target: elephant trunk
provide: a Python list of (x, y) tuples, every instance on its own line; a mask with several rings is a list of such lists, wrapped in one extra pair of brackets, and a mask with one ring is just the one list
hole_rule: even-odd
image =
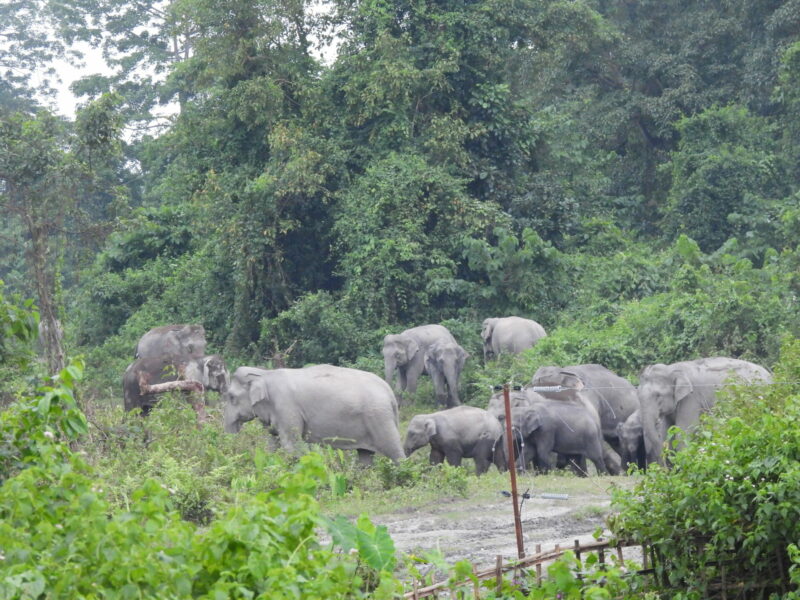
[(230, 403), (226, 403), (223, 412), (223, 425), (225, 433), (237, 433), (240, 431), (242, 423), (237, 417), (234, 410), (231, 407)]
[(393, 383), (393, 379), (394, 373), (396, 366), (396, 360), (392, 357), (384, 356), (385, 366), (385, 380), (391, 387)]
[(645, 409), (643, 405), (641, 416), (646, 455), (646, 464), (654, 463), (663, 464), (662, 449), (664, 441), (657, 425), (658, 415), (655, 411)]
[(460, 405), (460, 402), (458, 394), (458, 385), (459, 373), (454, 365), (446, 364), (443, 373), (448, 387), (447, 404), (448, 408)]

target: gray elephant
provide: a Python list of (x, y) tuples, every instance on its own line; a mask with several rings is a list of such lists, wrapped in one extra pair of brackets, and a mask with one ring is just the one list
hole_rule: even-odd
[[(608, 473), (603, 455), (602, 438), (600, 428), (595, 414), (582, 402), (547, 399), (531, 406), (515, 408), (512, 412), (512, 420), (513, 432), (520, 437), (524, 445), (521, 459), (517, 457), (519, 464), (532, 457), (537, 468), (545, 473), (553, 468), (552, 452), (574, 459), (587, 458), (593, 462), (598, 474)], [(505, 435), (502, 448), (506, 448)]]
[(153, 328), (142, 336), (137, 344), (135, 352), (135, 358), (155, 357), (164, 355), (181, 356), (201, 356), (205, 355), (206, 342), (204, 326), (195, 324), (177, 324)]
[(203, 389), (224, 392), (230, 380), (229, 374), (220, 355), (213, 355), (196, 357), (183, 355), (185, 356), (164, 356), (140, 358), (129, 365), (123, 376), (123, 394), (125, 412), (137, 408), (141, 409), (141, 414), (147, 416), (158, 401), (158, 393), (143, 392), (140, 386), (144, 384), (149, 386), (178, 381), (195, 381), (203, 384)]
[(484, 360), (486, 361), (503, 353), (516, 354), (534, 346), (539, 340), (547, 335), (545, 329), (535, 321), (515, 316), (499, 318), (488, 318), (483, 321), (481, 333), (483, 344)]
[(634, 464), (640, 469), (646, 469), (646, 456), (642, 424), (641, 421), (641, 411), (637, 410), (623, 423), (617, 425), (617, 435), (621, 450), (620, 456), (622, 461), (622, 467), (627, 471), (630, 464)]
[(431, 345), (424, 354), (424, 361), (425, 371), (431, 376), (435, 391), (437, 404), (450, 408), (460, 405), (458, 390), (460, 378), (465, 362), (469, 355), (462, 347), (455, 342), (440, 340)]
[(600, 364), (584, 364), (564, 367), (541, 367), (533, 376), (532, 382), (533, 388), (559, 386), (565, 388), (564, 392), (540, 391), (547, 398), (573, 398), (577, 395), (591, 403), (598, 414), (604, 438), (617, 454), (622, 454), (618, 438), (617, 426), (625, 422), (639, 407), (639, 399), (636, 387)]
[(415, 415), (409, 423), (404, 445), (404, 449), (406, 456), (427, 445), (431, 446), (430, 457), (431, 464), (439, 464), (445, 460), (453, 466), (459, 466), (463, 458), (474, 458), (477, 476), (485, 473), (493, 462), (502, 471), (505, 467), (502, 454), (494, 455), (493, 450), (494, 442), (502, 436), (502, 427), (498, 420), (484, 409), (468, 406), (459, 406), (433, 413)]
[(771, 374), (765, 368), (748, 361), (724, 357), (713, 357), (669, 364), (655, 364), (647, 367), (642, 371), (638, 390), (647, 463), (663, 463), (662, 452), (668, 429), (675, 426), (687, 432), (691, 431), (698, 423), (701, 415), (712, 408), (716, 400), (716, 393), (726, 381), (750, 383), (768, 383), (772, 381)]
[[(433, 377), (437, 399), (448, 398), (448, 405), (459, 405), (457, 392), (460, 373), (467, 355), (449, 331), (443, 325), (431, 324), (408, 329), (398, 334), (391, 334), (384, 337), (383, 351), (385, 370), (385, 381), (391, 386), (396, 372), (398, 381), (398, 398), (405, 391), (415, 394), (419, 376), (425, 372)], [(436, 351), (429, 355), (429, 350), (434, 346), (438, 347)], [(430, 360), (426, 361), (426, 356), (430, 356)]]
[(223, 397), (223, 417), (225, 430), (230, 433), (238, 433), (243, 423), (257, 418), (278, 437), (282, 448), (294, 453), (297, 442), (302, 439), (310, 443), (327, 444), (337, 448), (357, 450), (361, 461), (369, 463), (376, 452), (398, 461), (405, 457), (398, 428), (398, 406), (392, 390), (380, 377), (364, 371), (328, 365), (317, 365), (299, 369), (280, 369), (268, 370), (250, 367), (241, 367), (234, 372), (229, 388)]

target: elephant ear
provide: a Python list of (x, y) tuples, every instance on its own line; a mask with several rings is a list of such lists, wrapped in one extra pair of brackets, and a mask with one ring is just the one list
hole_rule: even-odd
[(681, 370), (676, 370), (674, 373), (674, 395), (676, 406), (694, 391), (693, 386), (686, 373)]
[(271, 422), (269, 401), (270, 399), (267, 383), (261, 376), (252, 380), (249, 387), (248, 398), (249, 403), (254, 415), (267, 427)]
[(482, 327), (481, 334), (482, 339), (486, 342), (490, 339), (493, 332), (495, 319), (491, 318), (488, 318), (483, 321)]
[(458, 346), (457, 351), (458, 369), (462, 369), (464, 364), (466, 360), (470, 356), (468, 352), (465, 351), (462, 347)]
[(425, 421), (424, 426), (424, 430), (426, 435), (429, 439), (436, 435), (437, 431), (437, 427), (435, 419), (430, 418)]
[(527, 410), (523, 415), (520, 424), (520, 428), (522, 435), (527, 437), (541, 426), (541, 417), (538, 411), (534, 410)]
[(410, 361), (416, 356), (420, 349), (419, 345), (413, 338), (408, 338), (406, 341), (406, 345), (407, 361), (411, 362)]

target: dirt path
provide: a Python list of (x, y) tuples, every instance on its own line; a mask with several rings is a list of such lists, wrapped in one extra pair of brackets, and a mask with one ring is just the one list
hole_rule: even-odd
[[(386, 525), (398, 549), (406, 553), (421, 554), (438, 548), (449, 562), (466, 559), (481, 567), (493, 566), (497, 554), (507, 558), (516, 558), (517, 551), (512, 502), (498, 492), (496, 496), (482, 499), (468, 498), (440, 501), (434, 506), (374, 516), (374, 523)], [(589, 481), (572, 479), (569, 485), (568, 499), (550, 499), (535, 496), (523, 502), (521, 510), (523, 536), (526, 554), (534, 553), (536, 544), (541, 544), (543, 549), (550, 549), (556, 544), (572, 544), (574, 540), (589, 541), (594, 539), (592, 535), (598, 527), (603, 527), (605, 515), (609, 512), (610, 496), (605, 487)]]

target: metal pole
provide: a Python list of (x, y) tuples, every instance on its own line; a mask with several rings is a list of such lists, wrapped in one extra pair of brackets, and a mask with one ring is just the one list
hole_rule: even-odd
[(510, 403), (509, 386), (506, 382), (503, 387), (506, 431), (508, 466), (510, 474), (512, 503), (513, 505), (518, 558), (521, 559), (525, 556), (520, 513), (516, 477), (516, 470), (514, 452), (514, 442), (512, 434), (511, 410)]

